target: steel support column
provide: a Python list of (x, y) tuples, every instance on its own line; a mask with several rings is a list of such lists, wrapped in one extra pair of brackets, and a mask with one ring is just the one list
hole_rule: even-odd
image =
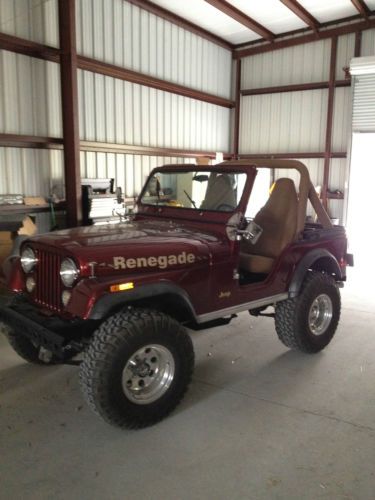
[(65, 185), (66, 191), (67, 213), (67, 223), (69, 227), (77, 226), (82, 221), (81, 194), (80, 163), (80, 149), (78, 107), (77, 62), (75, 16), (75, 0), (59, 0), (58, 4), (59, 16), (60, 48), (61, 51), (60, 64), (62, 106), (63, 134), (64, 158)]
[(327, 208), (327, 201), (328, 197), (327, 194), (329, 179), (329, 175), (331, 159), (332, 143), (333, 114), (334, 110), (334, 100), (335, 88), (336, 72), (337, 50), (337, 36), (333, 36), (331, 43), (330, 66), (328, 95), (327, 118), (326, 131), (325, 152), (323, 180), (322, 193), (322, 199), (324, 207)]
[(234, 158), (238, 158), (239, 150), (240, 121), (240, 115), (241, 93), (241, 59), (236, 61), (236, 71), (235, 94), (235, 99), (234, 122), (233, 145), (233, 152)]

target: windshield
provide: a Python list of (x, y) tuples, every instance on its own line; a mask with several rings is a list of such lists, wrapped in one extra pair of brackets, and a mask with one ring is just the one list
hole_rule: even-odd
[(242, 173), (199, 171), (193, 171), (173, 172), (158, 172), (153, 176), (149, 178), (143, 192), (141, 199), (141, 203), (148, 205), (166, 206), (180, 208), (187, 208), (201, 211), (206, 210), (226, 212), (232, 212), (237, 206), (242, 196), (246, 180), (246, 174)]

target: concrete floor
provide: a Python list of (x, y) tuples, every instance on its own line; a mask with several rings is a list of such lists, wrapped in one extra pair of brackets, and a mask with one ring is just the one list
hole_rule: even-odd
[(342, 319), (336, 336), (325, 352), (312, 356), (289, 351), (277, 340), (272, 319), (255, 319), (244, 313), (229, 326), (193, 334), (197, 357), (194, 381), (184, 402), (171, 416), (156, 426), (140, 431), (121, 431), (107, 425), (92, 414), (83, 401), (77, 383), (77, 368), (68, 366), (40, 367), (25, 364), (7, 345), (4, 338), (0, 337), (0, 499), (215, 499), (373, 499), (375, 495), (375, 353), (375, 300), (354, 281), (343, 291)]

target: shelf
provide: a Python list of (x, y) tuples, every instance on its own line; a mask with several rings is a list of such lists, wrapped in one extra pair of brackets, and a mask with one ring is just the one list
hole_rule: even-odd
[(341, 192), (340, 194), (334, 193), (327, 193), (327, 199), (339, 200), (343, 200), (344, 198), (344, 196)]
[[(46, 203), (42, 205), (26, 205), (22, 204), (8, 205), (0, 205), (0, 215), (24, 214), (46, 213), (50, 212), (50, 205)], [(61, 202), (53, 205), (54, 211), (59, 211), (66, 210), (66, 202)]]

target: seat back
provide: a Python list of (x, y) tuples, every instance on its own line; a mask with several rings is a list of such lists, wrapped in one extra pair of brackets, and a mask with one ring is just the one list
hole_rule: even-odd
[(209, 181), (204, 199), (200, 207), (201, 209), (219, 210), (228, 211), (236, 208), (236, 197), (230, 177), (226, 174), (222, 174), (213, 178), (212, 182)]
[(297, 224), (298, 198), (294, 183), (291, 179), (285, 178), (280, 178), (276, 182), (273, 190), (267, 202), (260, 210), (253, 220), (262, 227), (263, 231), (256, 244), (253, 245), (249, 242), (243, 241), (241, 245), (241, 252), (272, 258), (278, 257), (284, 248), (295, 239)]

